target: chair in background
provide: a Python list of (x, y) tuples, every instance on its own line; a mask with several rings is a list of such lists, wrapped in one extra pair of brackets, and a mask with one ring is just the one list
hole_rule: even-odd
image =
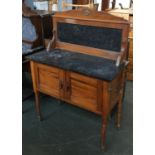
[(81, 5), (79, 4), (72, 4), (68, 3), (64, 0), (62, 0), (62, 10), (65, 10), (65, 8), (70, 7), (75, 7), (73, 8), (77, 9), (81, 8), (79, 9), (84, 8), (88, 8), (92, 10), (96, 10), (97, 12), (99, 4), (97, 3), (94, 4), (93, 0), (89, 0), (89, 2), (90, 3)]
[[(48, 11), (58, 11), (58, 0), (49, 0), (48, 3)], [(55, 4), (56, 8), (54, 9), (53, 7)]]

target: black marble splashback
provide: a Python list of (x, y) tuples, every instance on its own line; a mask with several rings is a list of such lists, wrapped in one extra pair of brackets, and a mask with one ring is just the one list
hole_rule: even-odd
[(70, 52), (65, 50), (58, 49), (54, 49), (49, 52), (48, 52), (45, 50), (35, 54), (33, 54), (27, 57), (27, 58), (36, 62), (37, 62), (51, 66), (54, 66), (60, 68), (78, 73), (96, 78), (103, 80), (105, 80), (110, 81), (114, 79), (120, 71), (122, 67), (119, 68), (115, 66), (115, 61), (110, 60), (103, 58), (88, 55), (74, 52)]
[(57, 27), (58, 35), (59, 40), (63, 42), (67, 42), (69, 43), (81, 45), (97, 48), (101, 49), (110, 50), (117, 52), (120, 52), (121, 46), (122, 30), (120, 29), (113, 28), (99, 27), (83, 25), (74, 24), (64, 23), (58, 23)]

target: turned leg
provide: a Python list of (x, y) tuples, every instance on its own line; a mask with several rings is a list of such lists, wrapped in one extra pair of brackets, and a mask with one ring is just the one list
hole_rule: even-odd
[(101, 88), (102, 92), (102, 96), (101, 94), (102, 99), (101, 102), (102, 100), (101, 104), (103, 109), (102, 110), (102, 122), (101, 137), (101, 148), (104, 152), (106, 148), (106, 131), (108, 123), (108, 118), (110, 114), (110, 110), (109, 112), (110, 106), (109, 108), (110, 102), (110, 95), (109, 90), (110, 86), (108, 82), (104, 81), (103, 80), (102, 90)]
[(41, 121), (42, 120), (40, 107), (40, 103), (39, 96), (39, 92), (35, 92), (35, 99), (36, 109), (38, 116), (39, 120)]
[(116, 124), (117, 128), (120, 128), (121, 119), (122, 111), (122, 103), (123, 93), (122, 91), (118, 100), (117, 109), (117, 113)]
[(38, 116), (38, 117), (41, 122), (41, 115), (40, 106), (39, 97), (39, 93), (37, 89), (38, 81), (37, 79), (38, 75), (37, 71), (37, 67), (35, 63), (36, 62), (30, 61), (31, 71), (32, 78), (33, 84), (33, 89), (35, 96), (35, 103), (36, 109)]
[(101, 148), (104, 152), (105, 151), (106, 137), (106, 130), (108, 121), (108, 117), (106, 116), (107, 117), (103, 117), (102, 120), (102, 124), (101, 137)]

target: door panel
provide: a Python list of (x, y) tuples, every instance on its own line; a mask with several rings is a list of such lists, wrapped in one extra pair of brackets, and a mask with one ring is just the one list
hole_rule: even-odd
[(74, 104), (86, 109), (89, 110), (96, 112), (97, 110), (97, 80), (92, 78), (91, 78), (81, 75), (74, 73), (70, 73), (70, 101)]
[(40, 64), (38, 65), (37, 65), (38, 81), (38, 88), (40, 91), (45, 92), (52, 96), (60, 98), (61, 97), (62, 99), (63, 95), (63, 74), (64, 74), (62, 70), (54, 67), (49, 67), (45, 65)]

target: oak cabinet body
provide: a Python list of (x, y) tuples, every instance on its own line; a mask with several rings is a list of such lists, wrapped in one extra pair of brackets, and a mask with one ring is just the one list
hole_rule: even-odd
[(117, 103), (120, 91), (123, 89), (123, 72), (120, 73), (116, 79), (110, 82), (93, 78), (77, 73), (72, 72), (63, 70), (56, 67), (50, 67), (46, 65), (34, 62), (31, 61), (31, 68), (34, 72), (33, 77), (33, 81), (35, 81), (35, 85), (34, 87), (37, 91), (42, 92), (61, 100), (68, 102), (72, 104), (93, 112), (98, 114), (102, 114), (103, 110), (104, 105), (103, 100), (104, 95), (104, 94), (108, 93), (108, 97), (104, 99), (110, 102), (105, 103), (109, 106), (104, 109), (104, 110), (108, 112), (108, 114), (111, 110)]

